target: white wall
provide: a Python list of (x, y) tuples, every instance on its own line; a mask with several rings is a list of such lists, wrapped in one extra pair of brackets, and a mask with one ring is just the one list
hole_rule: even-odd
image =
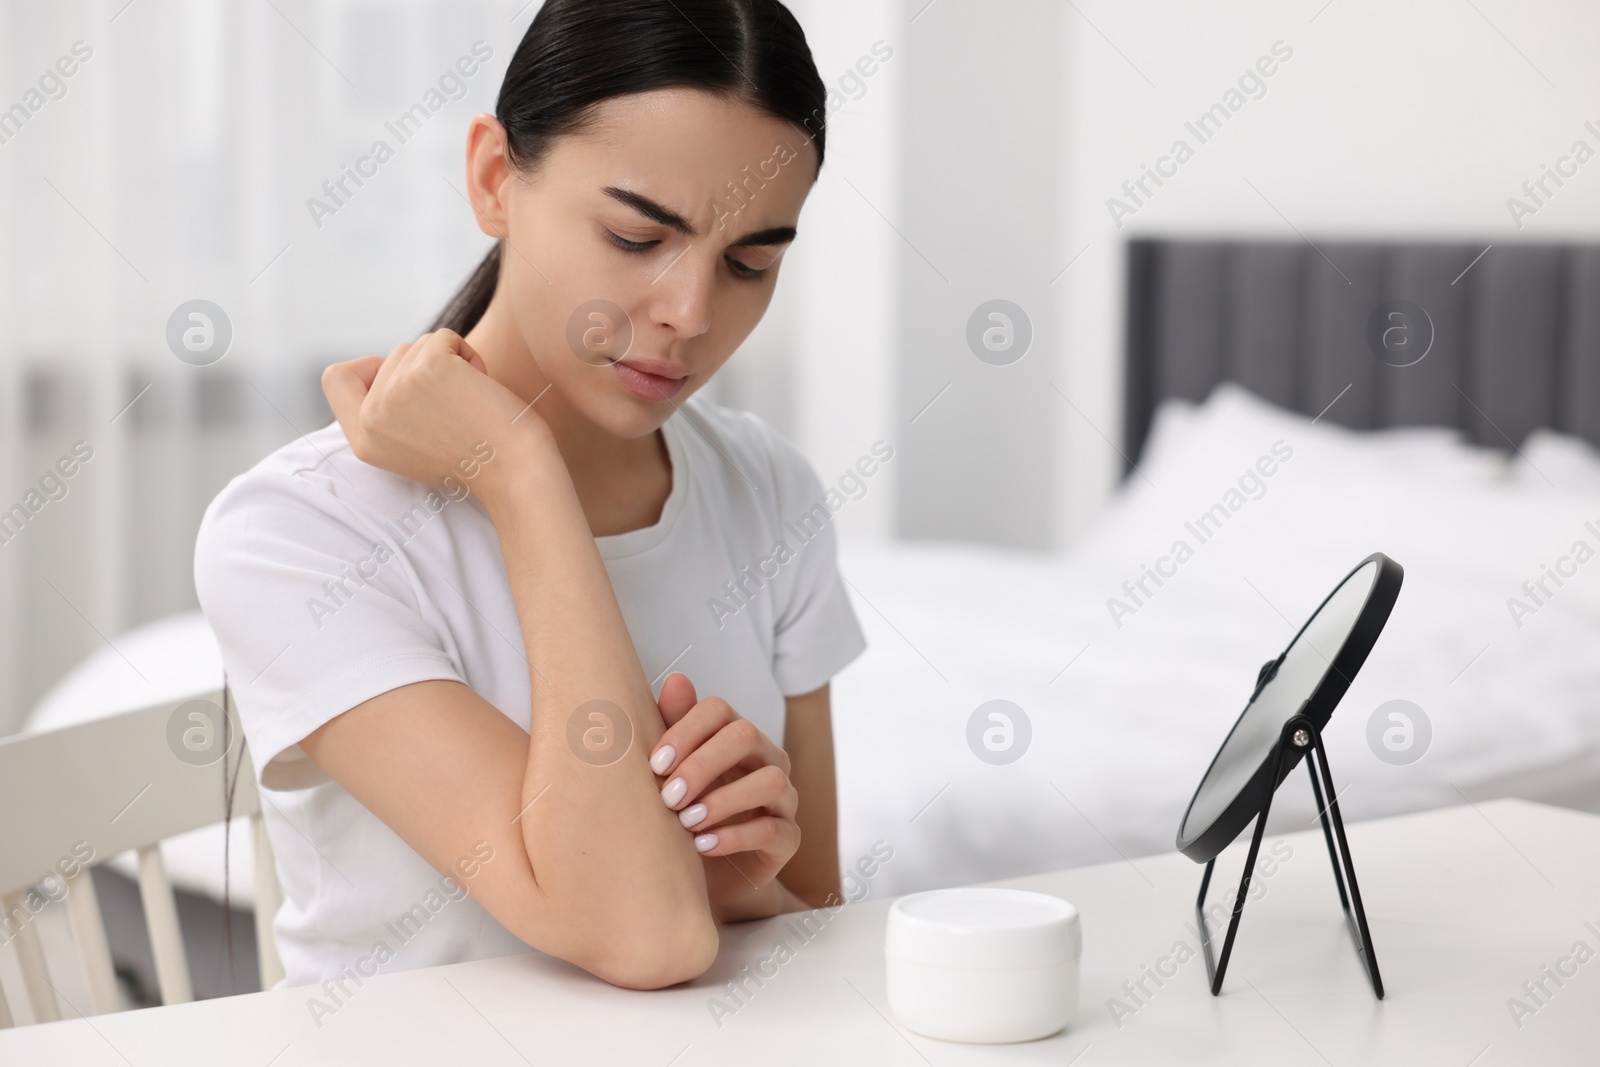
[[(801, 237), (786, 255), (774, 301), (759, 328), (712, 383), (718, 398), (761, 414), (802, 447), (826, 487), (832, 485), (881, 439), (896, 447), (901, 443), (895, 427), (897, 237), (876, 211), (897, 215), (900, 190), (900, 147), (897, 132), (902, 115), (907, 23), (898, 0), (795, 0), (789, 5), (803, 26), (821, 77), (838, 95), (830, 97), (824, 166), (798, 222)], [(835, 517), (842, 535), (882, 540), (893, 534), (901, 465), (891, 459), (865, 480), (866, 491), (842, 508)]]
[[(1067, 84), (1064, 246), (1089, 249), (1058, 285), (1065, 328), (1060, 372), (1086, 416), (1062, 424), (1065, 462), (1055, 496), (1060, 540), (1065, 543), (1091, 521), (1120, 472), (1121, 459), (1092, 426), (1121, 443), (1122, 244), (1130, 235), (1183, 233), (1296, 239), (1425, 236), (1498, 242), (1592, 238), (1600, 231), (1600, 157), (1588, 163), (1518, 229), (1505, 202), (1581, 138), (1600, 152), (1600, 137), (1583, 127), (1591, 119), (1600, 130), (1600, 76), (1591, 47), (1600, 37), (1600, 8), (1574, 0), (1237, 0), (1227, 3), (1076, 0), (1064, 27), (1063, 55)], [(1294, 52), (1266, 82), (1265, 96), (1248, 101), (1203, 145), (1184, 129), (1280, 39)], [(1118, 229), (1105, 201), (1182, 137), (1196, 153)]]
[[(1058, 1), (905, 0), (907, 98), (900, 132), (904, 156), (896, 239), (901, 290), (896, 327), (901, 478), (896, 530), (902, 537), (983, 541), (1024, 548), (1046, 548), (1052, 543), (1052, 494), (1061, 455), (1056, 426), (1069, 407), (1051, 384), (1061, 344), (1054, 280), (1067, 261), (1060, 248), (1062, 87), (1059, 44), (1065, 9)], [(1012, 327), (1031, 326), (1031, 346), (999, 365), (979, 358), (968, 342), (968, 322), (992, 300), (1003, 300), (1021, 310), (1009, 313)]]

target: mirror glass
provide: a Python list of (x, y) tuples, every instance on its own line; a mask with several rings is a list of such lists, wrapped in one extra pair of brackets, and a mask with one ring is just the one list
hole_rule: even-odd
[(1275, 675), (1262, 686), (1235, 725), (1197, 791), (1183, 824), (1180, 837), (1191, 842), (1215, 822), (1268, 759), (1285, 723), (1296, 714), (1317, 689), (1355, 627), (1379, 574), (1379, 562), (1370, 560), (1350, 574), (1300, 632), (1285, 653)]

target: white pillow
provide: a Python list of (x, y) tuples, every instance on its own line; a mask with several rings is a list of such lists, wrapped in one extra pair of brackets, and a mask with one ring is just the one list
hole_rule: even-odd
[(1191, 433), (1197, 405), (1189, 400), (1178, 398), (1169, 398), (1161, 402), (1154, 413), (1141, 450), (1134, 460), (1140, 469), (1152, 465), (1163, 466), (1170, 462), (1170, 456), (1183, 448)]
[(1312, 417), (1274, 405), (1234, 382), (1224, 381), (1216, 386), (1185, 427), (1192, 437), (1181, 445), (1184, 451), (1225, 449), (1232, 446), (1263, 451), (1280, 437), (1292, 448), (1314, 453), (1324, 473), (1362, 476), (1404, 469), (1426, 476), (1479, 483), (1509, 480), (1511, 469), (1500, 450), (1469, 444), (1458, 427), (1416, 426), (1355, 431), (1321, 416)]
[(1518, 455), (1512, 459), (1513, 477), (1518, 484), (1536, 491), (1550, 491), (1600, 493), (1600, 452), (1582, 438), (1542, 428), (1531, 432), (1525, 440)]
[[(1134, 576), (1185, 541), (1206, 555), (1301, 555), (1327, 549), (1338, 559), (1359, 548), (1348, 564), (1375, 549), (1412, 542), (1409, 535), (1425, 529), (1452, 546), (1449, 555), (1476, 541), (1453, 534), (1426, 519), (1426, 509), (1479, 523), (1484, 505), (1515, 506), (1507, 493), (1523, 499), (1503, 453), (1469, 444), (1455, 428), (1425, 426), (1360, 432), (1274, 406), (1233, 383), (1222, 383), (1201, 404), (1158, 421), (1160, 431), (1099, 522), (1077, 546), (1084, 553), (1118, 567), (1132, 567)], [(1227, 550), (1212, 544), (1212, 533), (1227, 526)]]

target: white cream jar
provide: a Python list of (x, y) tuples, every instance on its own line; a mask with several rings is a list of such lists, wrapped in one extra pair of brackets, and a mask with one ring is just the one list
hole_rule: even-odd
[(891, 1010), (904, 1026), (930, 1038), (977, 1043), (1020, 1042), (1049, 1036), (1065, 1026), (1077, 1008), (1081, 939), (1080, 919), (1072, 903), (1046, 894), (1002, 888), (959, 888), (916, 893), (896, 900), (888, 912), (885, 941), (887, 994)]

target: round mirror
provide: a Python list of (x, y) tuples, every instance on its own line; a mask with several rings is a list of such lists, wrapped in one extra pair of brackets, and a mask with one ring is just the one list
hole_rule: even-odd
[(1253, 694), (1203, 777), (1176, 835), (1178, 850), (1198, 862), (1207, 863), (1231, 843), (1258, 813), (1283, 778), (1296, 766), (1305, 749), (1290, 748), (1276, 780), (1272, 780), (1273, 753), (1286, 722), (1302, 713), (1321, 730), (1367, 657), (1396, 600), (1403, 573), (1401, 566), (1382, 553), (1375, 553), (1358, 564), (1321, 604), (1280, 655), (1261, 668)]

